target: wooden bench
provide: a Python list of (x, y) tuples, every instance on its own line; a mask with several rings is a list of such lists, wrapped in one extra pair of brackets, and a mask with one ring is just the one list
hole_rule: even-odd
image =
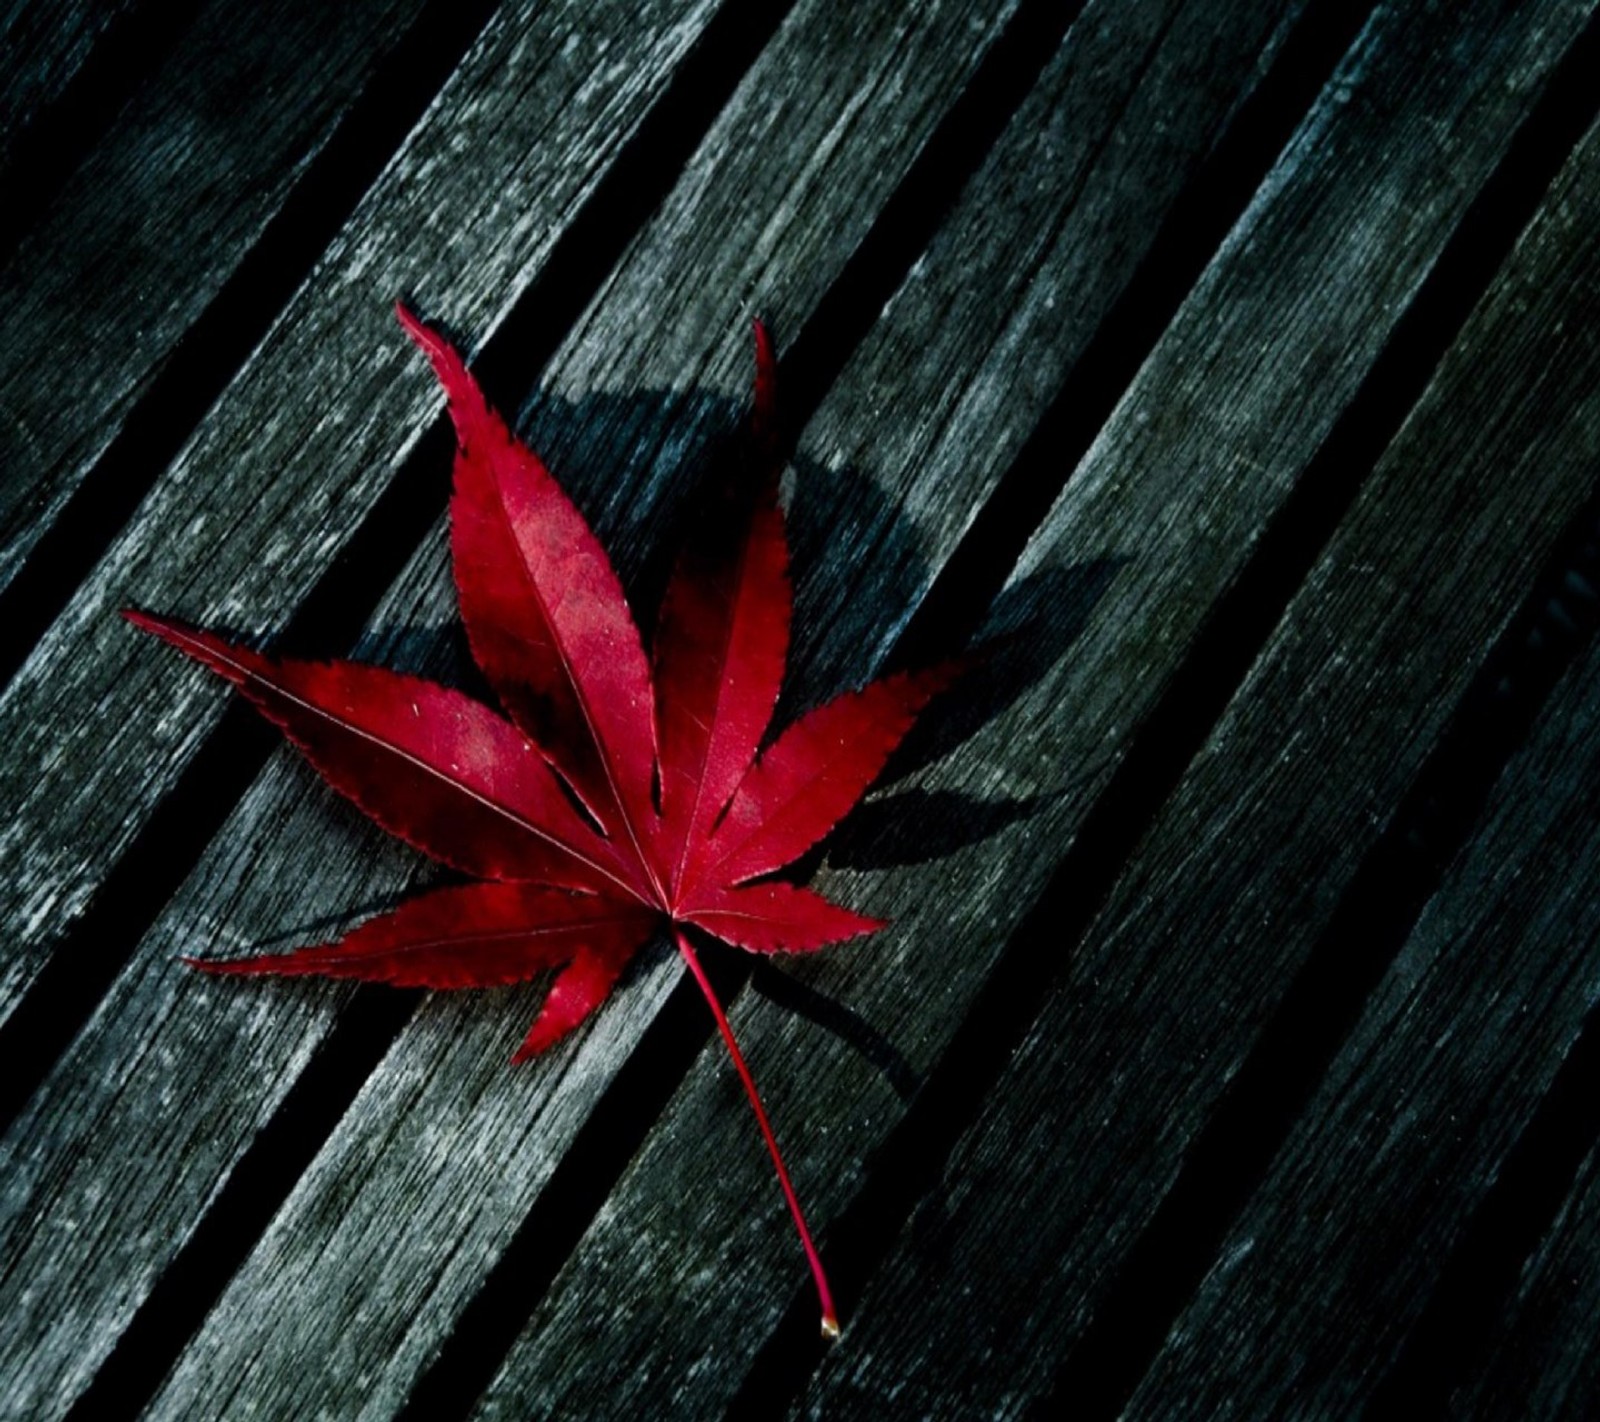
[[(0, 1416), (201, 1418), (1593, 1416), (1600, 1412), (1600, 1026), (1600, 501), (1600, 22), (1593, 1), (1019, 0), (572, 3), (46, 0), (0, 21), (0, 722), (7, 812), (0, 830)], [(816, 884), (893, 927), (806, 959), (712, 962), (835, 1277), (844, 1339), (822, 1344), (803, 1258), (710, 1017), (664, 941), (646, 953), (593, 1023), (534, 1065), (507, 1066), (546, 985), (463, 995), (200, 977), (175, 961), (317, 941), (428, 881), (435, 870), (366, 823), (202, 673), (130, 633), (116, 610), (137, 603), (310, 656), (357, 656), (468, 685), (443, 520), (452, 444), (435, 384), (392, 320), (398, 296), (453, 332), (651, 606), (698, 473), (744, 417), (753, 313), (776, 332), (787, 420), (798, 623), (783, 717), (890, 667), (987, 644), (982, 667), (938, 708), (822, 856)]]

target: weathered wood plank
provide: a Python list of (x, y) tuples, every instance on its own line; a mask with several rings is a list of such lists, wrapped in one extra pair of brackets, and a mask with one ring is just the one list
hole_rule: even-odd
[[(1432, 899), (1189, 1307), (1129, 1408), (1132, 1416), (1281, 1416), (1287, 1398), (1311, 1412), (1350, 1414), (1384, 1374), (1430, 1293), (1451, 1247), (1570, 1048), (1600, 984), (1591, 771), (1600, 752), (1596, 703), (1600, 656), (1592, 656), (1548, 707), (1532, 740), (1500, 782), (1484, 831)], [(1338, 844), (1353, 817), (1382, 813), (1392, 773), (1404, 770), (1392, 707), (1434, 707), (1438, 659), (1452, 653), (1460, 599), (1482, 600), (1496, 524), (1548, 503), (1547, 488), (1591, 489), (1600, 452), (1600, 239), (1599, 129), (1582, 145), (1501, 283), (1299, 605), (1240, 709), (1219, 731), (1231, 744), (1198, 774), (1233, 777), (1241, 793), (1277, 808), (1232, 816), (1207, 851), (1182, 864), (1162, 858), (1164, 884), (1211, 868), (1227, 835), (1227, 854), (1279, 884), (1292, 856)], [(1296, 905), (1308, 887), (1268, 889), (1252, 907), (1276, 939), (1304, 933)], [(1262, 777), (1270, 739), (1259, 726), (1274, 707), (1287, 757)], [(1264, 849), (1292, 813), (1304, 818), (1279, 855)], [(1209, 936), (1204, 951), (1226, 962), (1229, 939)], [(1290, 724), (1283, 713), (1292, 686), (1302, 709)], [(1183, 824), (1195, 831), (1199, 801), (1188, 800)], [(1314, 891), (1325, 902), (1336, 887), (1321, 878)], [(1329, 816), (1333, 796), (1349, 808)]]
[[(11, 871), (33, 883), (35, 913), (8, 922), (8, 1007), (32, 975), (61, 915), (81, 906), (131, 833), (113, 821), (144, 818), (219, 713), (215, 691), (128, 637), (113, 608), (135, 597), (226, 623), (270, 624), (291, 609), (439, 405), (434, 385), (396, 339), (388, 304), (396, 292), (424, 279), (448, 290), (435, 307), (476, 330), (492, 329), (539, 270), (557, 236), (715, 12), (712, 3), (663, 3), (625, 13), (577, 7), (510, 7), (493, 23), (278, 325), (5, 698), (0, 719), (42, 717), (30, 749), (15, 743), (6, 773), (18, 830), (4, 848)], [(227, 1168), (296, 1076), (340, 997), (312, 990), (299, 1000), (306, 1031), (279, 1033), (280, 1057), (254, 1053), (205, 1011), (188, 1016), (196, 1036), (215, 1035), (180, 1057), (155, 1039), (149, 1013), (164, 1009), (165, 993), (130, 994), (141, 1007), (89, 1032), (0, 1146), (5, 1237), (0, 1252), (7, 1326), (0, 1350), (7, 1416), (56, 1416), (77, 1396), (225, 1178)], [(327, 830), (298, 879), (271, 887), (280, 927), (300, 908), (343, 901), (320, 883), (373, 865), (371, 841)], [(257, 1091), (255, 1113), (211, 1116), (190, 1108), (195, 1094), (224, 1084), (236, 1060), (259, 1061), (265, 1075), (237, 1083), (240, 1095)], [(134, 968), (193, 991), (169, 961), (176, 941), (195, 947), (196, 921), (175, 922)], [(223, 877), (248, 878), (256, 852), (250, 836), (224, 842)], [(238, 1000), (266, 1026), (281, 1028), (280, 1004)]]
[[(1048, 880), (1052, 865), (1201, 624), (1351, 396), (1587, 7), (1559, 6), (1502, 20), (1490, 6), (1383, 16), (1352, 57), (1072, 481), (1014, 584), (1008, 613), (1025, 625), (1035, 681), (1018, 701), (912, 785), (950, 796), (963, 816), (978, 802), (1009, 797), (1030, 809), (977, 848), (885, 873), (829, 871), (827, 888), (896, 922), (877, 942), (797, 964), (793, 975), (860, 1014), (920, 1072), (938, 1059), (1005, 937)], [(648, 1142), (537, 1313), (485, 1403), (484, 1415), (635, 1405), (664, 1384), (709, 1411), (730, 1385), (731, 1357), (747, 1358), (771, 1326), (800, 1273), (786, 1219), (730, 1077), (714, 1046)], [(845, 1043), (746, 996), (733, 1013), (814, 1214), (826, 1221), (859, 1189), (868, 1159), (905, 1110), (888, 1083)], [(969, 1318), (918, 1343), (916, 1367), (895, 1367), (896, 1407), (962, 1412), (960, 1391), (918, 1390), (917, 1367), (972, 1382), (1007, 1376), (979, 1360), (992, 1335)], [(899, 1334), (923, 1334), (926, 1294), (900, 1316)], [(1018, 616), (1037, 587), (1057, 591), (1034, 623)], [(938, 828), (925, 813), (909, 842)]]
[[(797, 325), (824, 292), (1010, 12), (1008, 3), (885, 12), (868, 32), (835, 2), (803, 5), (694, 162), (677, 192), (547, 375), (534, 420), (543, 448), (616, 545), (636, 553), (654, 520), (643, 511), (670, 499), (660, 486), (700, 444), (731, 427), (749, 383), (748, 333), (729, 310), (711, 311), (703, 290), (753, 291), (782, 325)], [(187, 891), (151, 933), (97, 1015), (13, 1133), (26, 1155), (13, 1171), (20, 1257), (10, 1277), (18, 1293), (72, 1292), (101, 1330), (114, 1335), (326, 1031), (345, 992), (233, 993), (175, 970), (169, 956), (185, 936), (215, 925), (226, 945), (242, 946), (401, 888), (414, 866), (397, 854), (368, 855), (369, 837), (350, 836), (340, 815), (320, 834), (308, 825), (303, 771), (281, 757), (229, 827)], [(279, 1324), (312, 1323), (321, 1357), (338, 1341), (319, 1403), (336, 1412), (394, 1410), (449, 1322), (445, 1312), (416, 1315), (416, 1295), (375, 1287), (382, 1275), (331, 1270), (306, 1281)], [(403, 1109), (363, 1149), (398, 1155), (400, 1132), (431, 1160), (417, 1180), (436, 1179), (435, 1205), (406, 1214), (437, 1223), (393, 1263), (408, 1270), (448, 1265), (457, 1297), (478, 1278), (476, 1249), (461, 1250), (456, 1221), (476, 1200), (434, 1155), (451, 1112), (475, 1104), (473, 1084), (451, 1080), (442, 1100)], [(377, 653), (415, 660), (418, 630), (453, 617), (442, 524), (380, 615)], [(210, 1392), (196, 1400), (188, 1374), (154, 1408), (189, 1415), (234, 1410), (240, 1385), (270, 1413), (306, 1389), (304, 1349), (203, 1375)], [(519, 1131), (561, 1135), (605, 1075), (592, 1061), (604, 1038), (586, 1047), (581, 1089), (540, 1101), (563, 1077), (519, 1073), (495, 1099)], [(130, 1071), (129, 1035), (185, 1085), (183, 1109), (150, 1151), (131, 1161), (116, 1143), (143, 1126), (149, 1101)], [(462, 1058), (481, 1077), (476, 1094), (503, 1082), (508, 1018), (488, 1009), (494, 1044)], [(372, 1326), (330, 1333), (339, 1300), (358, 1281), (355, 1296), (388, 1308), (385, 1338)], [(26, 1331), (41, 1353), (61, 1349), (68, 1337), (55, 1310)], [(490, 1197), (481, 1203), (491, 1243), (520, 1217)], [(429, 1082), (409, 1064), (386, 1079), (385, 1092), (413, 1093)], [(70, 1221), (98, 1247), (86, 1256), (60, 1236)], [(479, 1166), (503, 1161), (483, 1141), (460, 1144)], [(392, 1242), (391, 1210), (361, 1246)], [(300, 1276), (285, 1258), (274, 1271), (275, 1289)], [(462, 1003), (454, 1020), (484, 1016), (484, 1003)], [(613, 380), (642, 396), (610, 395)], [(783, 90), (773, 74), (805, 81)], [(775, 264), (762, 237), (785, 254)]]
[[(1600, 133), (1590, 133), (1402, 431), (1122, 878), (991, 1095), (992, 1105), (950, 1158), (936, 1191), (902, 1235), (804, 1404), (806, 1416), (869, 1416), (887, 1402), (1011, 1417), (1048, 1384), (1322, 930), (1557, 535), (1592, 488), (1600, 406), (1593, 393), (1600, 349), (1589, 322), (1600, 258), (1593, 234), (1600, 194), (1591, 179)], [(1347, 1415), (1376, 1380), (1408, 1313), (1420, 1305), (1432, 1233), (1397, 1257), (1423, 1219), (1404, 1207), (1439, 1184), (1420, 1142), (1409, 1155), (1388, 1131), (1395, 1112), (1370, 1120), (1373, 1095), (1406, 1094), (1416, 1075), (1387, 1054), (1436, 1043), (1444, 1024), (1471, 1021), (1469, 986), (1436, 1011), (1416, 1003), (1413, 947), (1359, 1037), (1366, 1049), (1327, 1085), (1328, 1120), (1270, 1183), (1220, 1255), (1204, 1305), (1178, 1324), (1169, 1345), (1182, 1364), (1157, 1373), (1132, 1410), (1142, 1416), (1281, 1416), (1291, 1401), (1312, 1415)], [(1491, 1173), (1496, 1130), (1485, 1121), (1480, 1174), (1441, 1139), (1437, 1167), (1451, 1192), (1478, 1189)], [(1364, 84), (1398, 79), (1407, 67), (1404, 27), (1372, 55)], [(1519, 1045), (1508, 1038), (1501, 1140), (1529, 1099), (1530, 1082), (1514, 1087)], [(1259, 455), (1233, 431), (1214, 447), (1235, 468)], [(1495, 46), (1479, 61), (1503, 83), (1515, 54)], [(1426, 67), (1411, 69), (1413, 96), (1441, 92)], [(1461, 974), (1456, 944), (1440, 942), (1442, 974)], [(1559, 1029), (1541, 1040), (1547, 1071), (1559, 1060)], [(1075, 483), (1058, 511), (1065, 532), (1085, 514), (1071, 508)], [(1128, 412), (1159, 409), (1157, 385)], [(1368, 1233), (1392, 1207), (1395, 1234)], [(1144, 467), (1108, 436), (1123, 469)], [(1468, 1030), (1454, 1052), (1471, 1054), (1481, 1034)], [(1099, 695), (1066, 701), (1089, 715)], [(1384, 143), (1364, 151), (1387, 166)], [(1427, 1070), (1450, 1069), (1443, 1049)]]
[[(808, 434), (807, 456), (827, 439), (828, 468), (802, 461), (796, 521), (857, 531), (853, 536), (897, 551), (899, 567), (833, 557), (802, 569), (804, 601), (839, 605), (846, 581), (880, 579), (897, 597), (863, 599), (857, 619), (899, 615), (947, 555), (960, 526), (906, 517), (935, 482), (976, 503), (1001, 471), (1133, 267), (1148, 236), (1250, 82), (1281, 16), (1252, 5), (1246, 15), (1160, 7), (1091, 7)], [(223, 1410), (240, 1395), (280, 1399), (302, 1385), (308, 1356), (328, 1358), (317, 1387), (320, 1406), (379, 1416), (404, 1390), (501, 1253), (610, 1076), (658, 1010), (676, 974), (670, 961), (641, 972), (580, 1043), (514, 1081), (502, 1063), (524, 1023), (483, 1002), (430, 1002), (406, 1031), (227, 1292), (153, 1407), (156, 1416)], [(760, 66), (707, 145), (718, 160), (684, 187), (556, 365), (532, 416), (559, 443), (564, 425), (593, 436), (607, 415), (561, 412), (556, 396), (597, 353), (637, 360), (622, 336), (655, 290), (694, 290), (682, 266), (730, 261), (724, 192), (743, 193), (744, 221), (762, 229), (774, 202), (808, 213), (822, 191), (843, 211), (864, 211), (863, 182), (881, 198), (884, 153), (845, 149), (824, 168), (807, 169), (817, 138), (802, 129), (768, 146), (755, 135), (777, 77), (805, 91), (852, 78), (824, 41), (839, 16), (819, 7)], [(943, 57), (902, 42), (855, 55), (866, 100), (837, 96), (820, 110), (858, 109), (858, 127), (872, 131), (878, 104), (904, 111), (903, 85), (913, 82), (951, 92), (948, 18), (918, 43), (941, 46)], [(736, 281), (793, 328), (838, 262), (752, 259)], [(454, 615), (439, 535), (405, 580), (433, 619)], [(656, 532), (628, 511), (642, 496), (623, 488), (603, 516), (635, 551)], [(572, 448), (580, 482), (598, 492), (611, 467), (633, 458), (625, 443), (601, 458)], [(770, 248), (783, 253), (807, 248), (816, 216), (797, 216)], [(400, 1213), (436, 1222), (395, 1251), (384, 1227)], [(734, 382), (748, 363), (742, 336), (712, 327), (696, 339), (733, 349)], [(1001, 384), (1019, 349), (1038, 347), (1039, 379)], [(987, 395), (961, 420), (947, 413), (968, 399), (974, 349)], [(615, 420), (625, 429), (661, 418), (648, 401), (634, 416), (621, 395)], [(670, 303), (654, 316), (669, 333), (693, 316)], [(263, 782), (250, 802), (280, 798), (280, 786)], [(764, 170), (770, 188), (755, 202), (751, 178)], [(890, 385), (917, 392), (910, 400), (883, 401)], [(869, 402), (883, 405), (871, 420), (857, 423)]]
[(490, 333), (540, 270), (563, 228), (600, 179), (714, 9), (713, 0), (661, 0), (630, 23), (569, 8), (506, 11), (497, 18), (249, 361), (0, 698), (0, 722), (10, 750), (0, 780), (11, 813), (0, 839), (0, 932), (9, 947), (0, 977), (0, 1016), (7, 1016), (221, 715), (213, 687), (150, 652), (115, 616), (123, 603), (151, 604), (218, 625), (281, 626), (348, 539), (436, 411), (436, 397), (393, 332), (392, 300), (423, 282), (439, 293), (435, 315)]
[(139, 8), (137, 0), (17, 0), (0, 17), (0, 139), (0, 174), (10, 168), (18, 145), (83, 72), (98, 44), (119, 22)]
[[(1532, 1422), (1593, 1416), (1600, 1405), (1600, 1349), (1596, 1345), (1594, 1322), (1600, 1305), (1600, 1255), (1595, 1246), (1596, 1225), (1600, 1218), (1600, 1151), (1591, 1150), (1559, 1215), (1536, 1253), (1529, 1259), (1506, 1315), (1484, 1346), (1479, 1347), (1448, 1402), (1449, 1415)], [(1519, 919), (1517, 928), (1537, 930), (1570, 954), (1577, 943), (1587, 947), (1596, 936), (1590, 910), (1600, 896), (1592, 880), (1600, 852), (1593, 831), (1593, 806), (1581, 797), (1562, 808), (1559, 849), (1570, 879), (1549, 882), (1548, 916)], [(1569, 786), (1578, 782), (1578, 766), (1594, 776), (1593, 749), (1597, 734), (1592, 715), (1600, 694), (1591, 675), (1582, 688), (1589, 705), (1568, 708), (1574, 725), (1582, 724), (1584, 736), (1574, 738), (1568, 759), (1555, 767)], [(1505, 863), (1529, 864), (1521, 841), (1505, 845)], [(1593, 955), (1579, 950), (1579, 970)]]
[(121, 429), (180, 341), (255, 244), (307, 166), (326, 145), (340, 119), (422, 9), (422, 0), (385, 0), (375, 6), (345, 7), (290, 0), (243, 8), (233, 0), (211, 0), (136, 93), (114, 127), (61, 188), (0, 274), (0, 469), (0, 590), (9, 585), (30, 550)]

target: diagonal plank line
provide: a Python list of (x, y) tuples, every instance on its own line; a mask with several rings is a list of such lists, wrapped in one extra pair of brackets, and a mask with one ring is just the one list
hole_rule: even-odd
[[(779, 365), (779, 399), (772, 436), (777, 464), (792, 456), (802, 429), (816, 412), (878, 316), (926, 248), (1083, 9), (1085, 0), (1062, 0), (1055, 4), (1024, 1), (886, 203), (874, 224), (787, 347)], [(668, 551), (684, 544), (684, 528), (670, 528), (639, 576), (640, 605), (647, 619), (657, 607), (669, 573)], [(737, 456), (733, 447), (711, 460), (701, 476), (701, 488), (714, 488), (727, 472), (725, 461)], [(648, 638), (653, 629), (646, 620), (641, 626)], [(686, 500), (684, 518), (695, 502)]]
[(356, 995), (364, 1010), (348, 1014), (349, 1021), (323, 1041), (265, 1129), (253, 1141), (184, 1248), (161, 1277), (91, 1381), (66, 1415), (66, 1422), (100, 1422), (137, 1416), (159, 1385), (176, 1354), (230, 1276), (237, 1261), (293, 1187), (302, 1170), (425, 994), (420, 990), (361, 987)]
[(1388, 1375), (1379, 1384), (1364, 1415), (1371, 1418), (1400, 1417), (1423, 1419), (1450, 1416), (1451, 1390), (1480, 1359), (1519, 1284), (1525, 1263), (1550, 1230), (1577, 1180), (1586, 1156), (1600, 1136), (1600, 1008), (1592, 1008), (1564, 1063), (1503, 1164), (1493, 1187), (1473, 1216), (1441, 1270), (1434, 1291)]
[(936, 231), (1081, 12), (1084, 0), (1022, 5), (882, 211), (879, 220), (829, 288), (783, 358), (780, 371), (779, 442), (784, 451), (823, 400), (848, 359)]
[[(1352, 881), (1340, 908), (1266, 1032), (1188, 1156), (1185, 1166), (1129, 1258), (1092, 1324), (1064, 1363), (1043, 1411), (1070, 1395), (1091, 1416), (1115, 1414), (1131, 1393), (1269, 1165), (1459, 848), (1467, 842), (1502, 767), (1521, 743), (1558, 679), (1597, 630), (1592, 614), (1578, 637), (1563, 635), (1561, 618), (1547, 610), (1580, 555), (1575, 545), (1593, 539), (1600, 506), (1592, 503), (1578, 516), (1514, 623), (1483, 667), (1387, 832)], [(1468, 1341), (1452, 1331), (1447, 1349), (1471, 1357)]]
[[(1109, 1416), (1125, 1401), (1290, 1127), (1438, 882), (1455, 850), (1467, 839), (1493, 783), (1585, 639), (1556, 638), (1559, 655), (1539, 655), (1560, 627), (1545, 611), (1592, 536), (1600, 509), (1593, 502), (1575, 517), (1514, 623), (1486, 661), (1386, 833), (1371, 852), (1276, 1018), (1239, 1074), (1097, 1316), (1060, 1371), (1051, 1398), (1101, 1399)], [(1600, 59), (1600, 14), (1587, 23), (1465, 220), (1372, 373), (1376, 406), (1402, 404), (1402, 409), (1370, 411), (1371, 433), (1349, 435), (1377, 458), (1380, 420), (1398, 426), (1579, 139), (1600, 109), (1587, 77)], [(1359, 480), (1352, 471), (1327, 527), (1329, 532), (1357, 492)], [(1336, 430), (1325, 465), (1349, 456)], [(1519, 690), (1509, 702), (1498, 689), (1507, 677)], [(1341, 492), (1335, 474), (1325, 497), (1333, 504)], [(1240, 676), (1254, 655), (1254, 646), (1238, 664)], [(1140, 1340), (1110, 1348), (1111, 1338)]]
[[(525, 1321), (523, 1301), (541, 1298), (593, 1219), (612, 1182), (620, 1176), (714, 1032), (698, 988), (685, 973), (568, 1146), (533, 1207), (474, 1298), (465, 1306), (439, 1356), (417, 1382), (395, 1422), (451, 1422), (465, 1417), (513, 1345)], [(720, 998), (736, 992), (750, 974), (743, 956), (711, 946), (702, 956)]]
[[(1591, 1009), (1566, 1059), (1505, 1160), (1491, 1189), (1474, 1211), (1441, 1270), (1429, 1298), (1391, 1368), (1373, 1392), (1366, 1416), (1397, 1415), (1402, 1398), (1409, 1416), (1445, 1416), (1450, 1390), (1476, 1359), (1515, 1290), (1524, 1261), (1552, 1225), (1600, 1131), (1600, 1010)], [(1478, 697), (1499, 702), (1500, 715), (1512, 724), (1497, 739), (1514, 749), (1562, 675), (1595, 641), (1600, 613), (1592, 593), (1600, 572), (1600, 500), (1597, 496), (1575, 521), (1568, 548), (1531, 596), (1518, 649), (1526, 666), (1501, 666), (1498, 679), (1486, 675)], [(1435, 795), (1422, 814), (1449, 815), (1451, 796), (1462, 792), (1443, 772)], [(1430, 858), (1441, 872), (1466, 833), (1440, 843)], [(1478, 809), (1488, 792), (1487, 784), (1471, 808)], [(1428, 845), (1432, 837), (1425, 829), (1419, 837)]]
[(890, 658), (891, 666), (919, 665), (966, 641), (976, 630), (1030, 538), (1195, 283), (1242, 213), (1372, 11), (1372, 4), (1343, 5), (1322, 0), (1307, 9), (1260, 86), (1243, 103), (1216, 148), (1177, 201), (1132, 280), (1100, 324), (1047, 411), (907, 625)]

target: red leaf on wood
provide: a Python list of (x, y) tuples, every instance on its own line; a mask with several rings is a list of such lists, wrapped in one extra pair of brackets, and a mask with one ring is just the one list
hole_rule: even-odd
[(489, 882), (434, 890), (364, 923), (333, 945), (240, 960), (184, 960), (213, 973), (243, 975), (270, 973), (291, 976), (315, 975), (385, 982), (398, 986), (433, 988), (489, 987), (521, 982), (586, 953), (613, 958), (633, 953), (655, 927), (655, 917), (639, 903), (581, 894), (533, 883)]
[(230, 681), (286, 734), (325, 778), (388, 831), (455, 868), (484, 877), (535, 881), (634, 894), (644, 891), (638, 868), (586, 824), (568, 801), (547, 763), (525, 736), (491, 709), (457, 691), (373, 666), (276, 661), (172, 620), (130, 610), (128, 620), (170, 643)]
[(754, 952), (807, 951), (884, 926), (787, 882), (747, 882), (786, 866), (820, 840), (861, 797), (929, 699), (953, 677), (951, 666), (886, 678), (804, 715), (759, 756), (783, 678), (792, 615), (775, 416), (776, 364), (767, 331), (757, 322), (755, 398), (743, 478), (718, 492), (677, 563), (664, 598), (651, 662), (608, 555), (538, 457), (512, 436), (453, 347), (401, 307), (400, 321), (430, 360), (444, 388), (458, 439), (450, 526), (454, 574), (470, 648), (510, 719), (459, 692), (377, 667), (271, 658), (168, 618), (130, 610), (128, 618), (225, 678), (281, 729), (330, 784), (389, 831), (442, 862), (488, 882), (436, 890), (361, 925), (335, 944), (234, 960), (185, 960), (211, 973), (313, 975), (436, 988), (489, 987), (559, 970), (542, 1010), (513, 1060), (522, 1061), (558, 1041), (605, 1001), (631, 957), (657, 927), (667, 927), (711, 1008), (759, 1119), (818, 1285), (827, 1334), (838, 1333), (827, 1282), (754, 1085), (685, 926)]

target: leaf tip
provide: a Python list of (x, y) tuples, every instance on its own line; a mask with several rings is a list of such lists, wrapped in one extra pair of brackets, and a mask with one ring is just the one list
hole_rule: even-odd
[(235, 964), (219, 959), (204, 959), (181, 954), (176, 960), (185, 967), (211, 975), (221, 975), (236, 974), (245, 970)]
[(410, 311), (402, 301), (396, 301), (395, 311), (401, 325), (429, 361), (446, 394), (450, 415), (457, 432), (458, 441), (464, 449), (469, 431), (492, 418), (487, 402), (461, 353), (441, 332)]
[(139, 630), (158, 635), (163, 625), (162, 620), (140, 609), (131, 607), (122, 607), (119, 611), (122, 618)]
[(131, 625), (138, 630), (158, 638), (194, 656), (191, 629), (179, 621), (132, 607), (120, 608), (120, 615)]
[(453, 353), (441, 334), (426, 323), (408, 307), (403, 299), (397, 299), (394, 305), (394, 312), (402, 327), (411, 339), (436, 366), (443, 357)]
[(292, 962), (293, 955), (260, 955), (247, 957), (202, 959), (181, 954), (177, 960), (185, 966), (212, 976), (263, 976), (267, 975), (294, 976), (308, 971)]
[(752, 427), (759, 442), (768, 442), (774, 437), (777, 399), (777, 361), (769, 328), (758, 316), (752, 319), (756, 369), (754, 387), (754, 406), (751, 419)]
[(552, 1031), (542, 1012), (524, 1040), (510, 1059), (510, 1064), (514, 1066), (521, 1065), (544, 1053), (562, 1035), (560, 1031)]
[(752, 329), (758, 370), (771, 367), (775, 363), (770, 328), (760, 316), (754, 316), (752, 320)]

